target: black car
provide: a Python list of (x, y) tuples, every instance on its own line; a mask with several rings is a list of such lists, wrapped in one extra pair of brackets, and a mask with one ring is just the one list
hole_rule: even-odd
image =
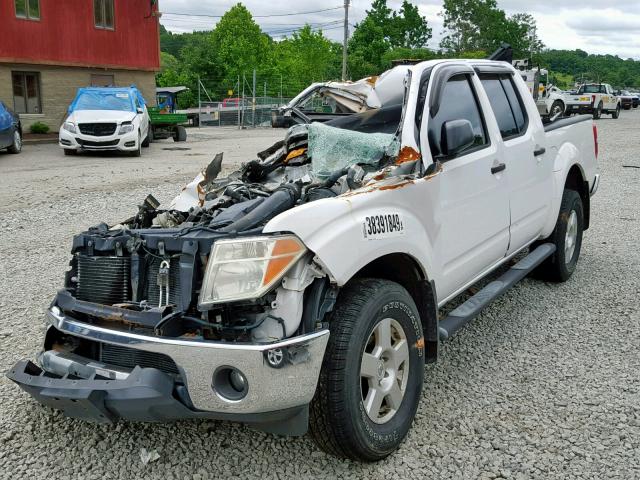
[(11, 153), (20, 153), (22, 146), (22, 129), (19, 116), (11, 110), (0, 100), (0, 150), (6, 149)]

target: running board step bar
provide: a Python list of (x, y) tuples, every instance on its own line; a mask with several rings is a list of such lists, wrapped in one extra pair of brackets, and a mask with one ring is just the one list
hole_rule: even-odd
[(462, 304), (450, 312), (448, 316), (439, 322), (439, 334), (440, 340), (448, 340), (465, 325), (475, 317), (494, 300), (504, 293), (523, 278), (555, 252), (555, 244), (546, 243), (539, 246), (507, 271), (496, 280), (492, 281)]

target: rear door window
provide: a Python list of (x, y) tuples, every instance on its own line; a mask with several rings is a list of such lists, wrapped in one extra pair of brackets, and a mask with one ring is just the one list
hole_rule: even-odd
[(526, 130), (527, 117), (522, 102), (514, 87), (511, 75), (505, 74), (482, 74), (480, 78), (490, 103), (498, 124), (503, 139), (515, 138)]
[(522, 133), (526, 130), (528, 118), (526, 112), (523, 101), (518, 92), (516, 91), (513, 79), (510, 75), (505, 75), (501, 77), (501, 82), (511, 106), (519, 132)]

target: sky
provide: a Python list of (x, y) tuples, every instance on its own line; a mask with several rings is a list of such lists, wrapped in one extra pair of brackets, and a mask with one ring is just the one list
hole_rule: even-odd
[[(573, 50), (578, 48), (594, 54), (611, 54), (626, 58), (640, 59), (640, 0), (497, 0), (498, 6), (509, 14), (524, 12), (532, 14), (536, 19), (538, 27), (538, 35), (548, 48)], [(315, 27), (321, 27), (326, 36), (337, 41), (342, 41), (343, 0), (269, 0), (242, 0), (243, 4), (252, 12), (257, 23), (274, 38), (282, 38), (308, 22)], [(214, 17), (192, 17), (184, 14), (220, 16), (238, 1), (234, 0), (160, 0), (160, 9), (163, 13), (161, 23), (172, 32), (182, 32), (211, 29), (218, 20)], [(414, 0), (422, 15), (426, 17), (433, 31), (429, 47), (437, 49), (442, 33), (442, 0)], [(349, 23), (353, 25), (364, 18), (372, 0), (352, 0), (349, 12)], [(388, 5), (397, 10), (401, 2), (388, 0)], [(301, 12), (315, 12), (292, 15)]]

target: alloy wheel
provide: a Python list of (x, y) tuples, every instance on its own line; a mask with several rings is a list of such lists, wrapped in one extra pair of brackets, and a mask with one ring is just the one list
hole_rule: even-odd
[(362, 355), (360, 368), (361, 386), (361, 396), (364, 408), (370, 420), (378, 424), (383, 424), (392, 419), (400, 407), (406, 391), (409, 375), (409, 347), (406, 335), (401, 325), (395, 319), (385, 318), (376, 324), (369, 336)]

